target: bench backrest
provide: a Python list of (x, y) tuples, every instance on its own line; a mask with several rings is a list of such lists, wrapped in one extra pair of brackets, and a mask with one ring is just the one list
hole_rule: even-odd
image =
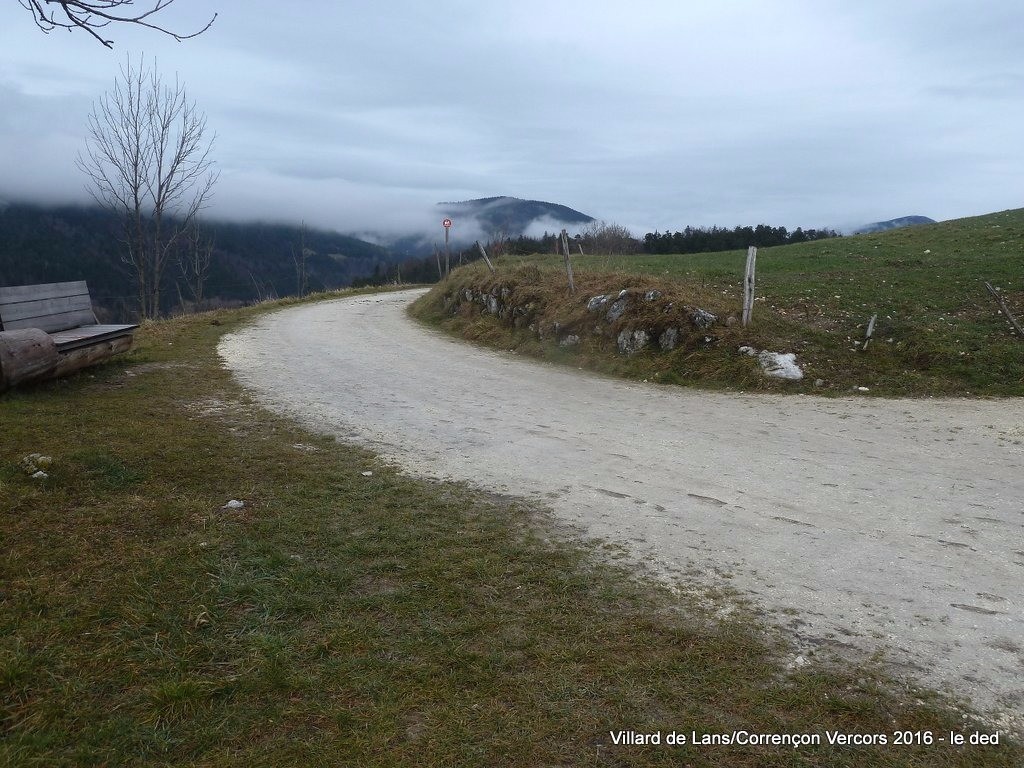
[(0, 287), (0, 329), (9, 331), (27, 328), (38, 328), (48, 332), (55, 332), (97, 323), (92, 307), (86, 281), (60, 283), (7, 287)]

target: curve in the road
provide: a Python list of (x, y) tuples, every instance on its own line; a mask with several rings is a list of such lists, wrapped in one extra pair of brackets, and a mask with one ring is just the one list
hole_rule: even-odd
[(488, 489), (535, 498), (590, 535), (620, 542), (665, 572), (729, 573), (731, 583), (768, 608), (798, 613), (805, 636), (889, 650), (896, 659), (911, 662), (929, 684), (946, 684), (984, 709), (1017, 720), (1024, 710), (1024, 419), (1021, 401), (832, 399), (714, 393), (621, 381), (487, 351), (445, 337), (413, 323), (403, 311), (417, 291), (362, 296), (282, 310), (223, 340), (219, 352), (241, 381), (265, 401), (316, 429), (367, 445), (414, 474), (464, 480)]

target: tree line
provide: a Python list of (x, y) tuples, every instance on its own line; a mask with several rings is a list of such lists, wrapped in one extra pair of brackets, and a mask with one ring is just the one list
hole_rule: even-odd
[(753, 226), (737, 226), (732, 229), (717, 226), (707, 227), (687, 227), (681, 231), (649, 232), (642, 237), (642, 251), (652, 254), (678, 254), (712, 252), (742, 249), (752, 246), (760, 248), (799, 243), (841, 236), (838, 232), (830, 229), (803, 229), (799, 227), (791, 232), (784, 226), (775, 227), (764, 224)]

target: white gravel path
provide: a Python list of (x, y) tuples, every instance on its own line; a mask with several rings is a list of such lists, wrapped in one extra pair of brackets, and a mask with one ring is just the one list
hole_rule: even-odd
[(420, 292), (398, 292), (350, 298), (281, 310), (222, 340), (220, 354), (244, 385), (270, 407), (293, 415), (314, 429), (368, 446), (413, 474), (463, 480), (488, 489), (540, 500), (564, 520), (595, 536), (618, 542), (665, 573), (699, 572), (729, 576), (729, 583), (786, 621), (794, 612), (803, 637), (836, 640), (868, 651), (882, 646), (929, 684), (947, 687), (1008, 724), (1021, 722), (1024, 708), (1024, 412), (1023, 401), (834, 399), (712, 393), (621, 381), (479, 349), (425, 329), (407, 318), (404, 307)]

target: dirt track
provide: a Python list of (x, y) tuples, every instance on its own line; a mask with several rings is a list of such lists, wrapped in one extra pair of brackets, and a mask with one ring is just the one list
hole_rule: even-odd
[(424, 330), (403, 312), (416, 291), (365, 296), (287, 309), (223, 340), (220, 352), (241, 381), (265, 402), (321, 431), (365, 444), (415, 474), (464, 480), (486, 488), (540, 500), (564, 520), (594, 536), (620, 543), (667, 575), (698, 570), (712, 582), (721, 578), (797, 626), (801, 635), (871, 649), (882, 647), (932, 685), (943, 685), (1020, 725), (1024, 704), (1024, 407), (1021, 401), (907, 401), (718, 394), (619, 381), (482, 350)]

